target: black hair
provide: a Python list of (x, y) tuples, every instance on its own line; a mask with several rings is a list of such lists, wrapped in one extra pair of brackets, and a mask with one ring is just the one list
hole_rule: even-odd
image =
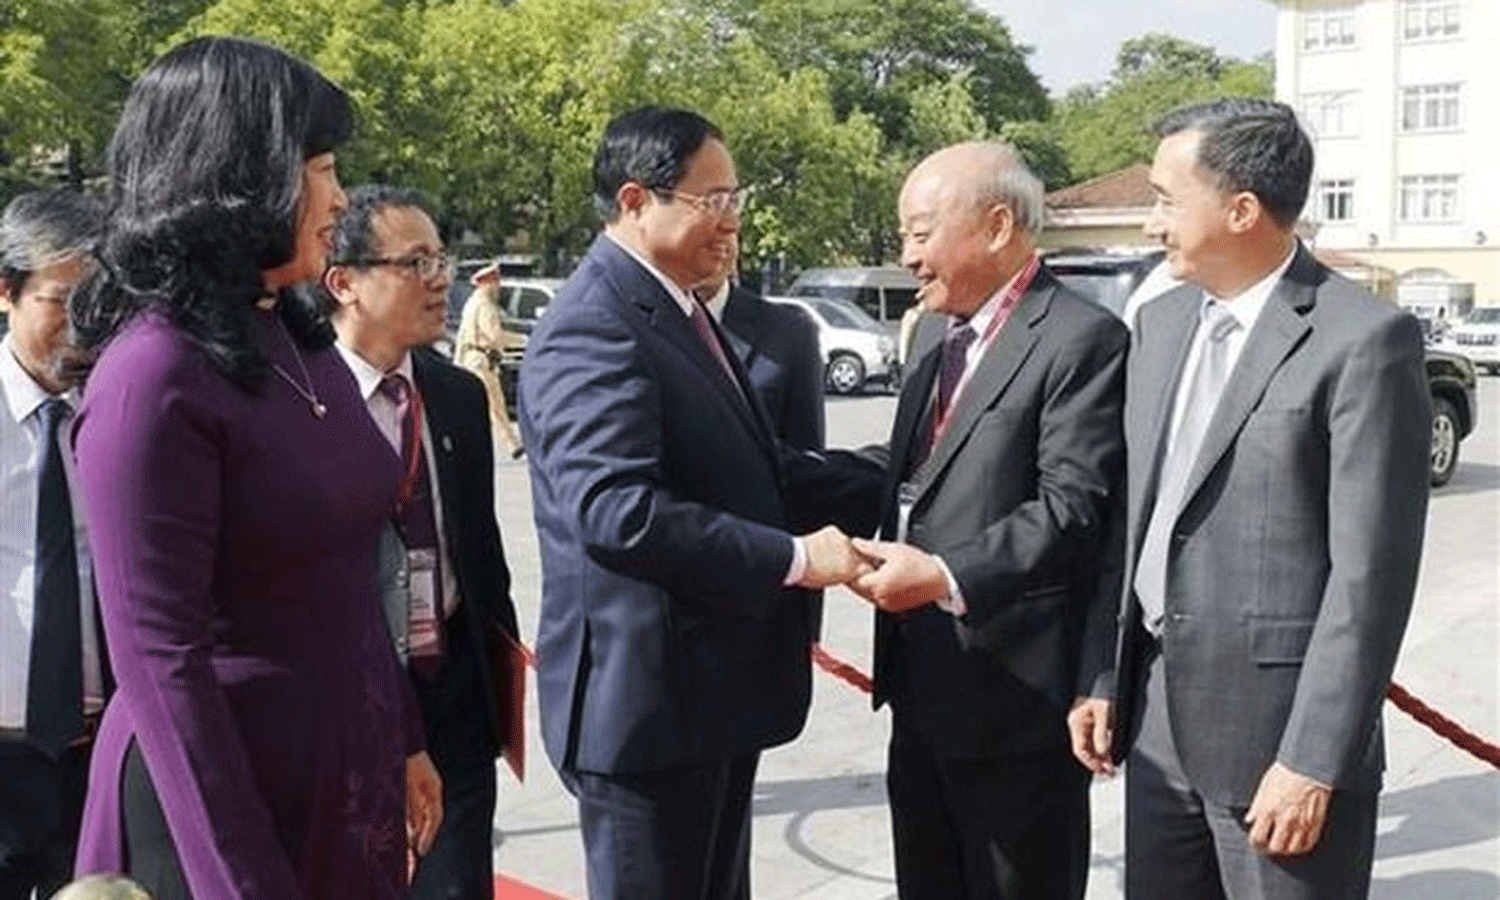
[(1254, 194), (1276, 223), (1286, 229), (1294, 225), (1308, 197), (1314, 159), (1312, 143), (1298, 123), (1291, 107), (1276, 101), (1246, 98), (1227, 98), (1187, 106), (1171, 112), (1155, 126), (1159, 138), (1194, 129), (1202, 134), (1197, 163), (1215, 176), (1222, 191), (1248, 191)]
[(425, 195), (420, 190), (377, 184), (358, 186), (348, 192), (348, 206), (339, 213), (331, 239), (332, 249), (328, 257), (328, 265), (356, 265), (379, 254), (375, 246), (374, 219), (381, 211), (391, 208), (415, 208), (432, 217), (432, 208)]
[[(261, 274), (293, 259), (305, 161), (335, 148), (352, 134), (354, 109), (347, 95), (308, 63), (268, 44), (237, 38), (205, 37), (184, 42), (157, 59), (134, 84), (107, 152), (108, 212), (104, 236), (96, 251), (101, 267), (76, 296), (71, 316), (78, 345), (90, 358), (138, 311), (150, 307), (164, 311), (228, 378), (248, 389), (263, 379), (268, 365), (251, 337), (252, 310), (263, 291)], [(321, 311), (306, 307), (287, 291), (276, 308), (303, 346), (316, 347), (332, 343), (332, 331)]]
[(602, 220), (608, 223), (618, 218), (620, 211), (616, 195), (621, 186), (632, 180), (651, 190), (671, 190), (681, 181), (688, 161), (710, 138), (723, 141), (723, 134), (712, 122), (690, 110), (653, 106), (643, 106), (618, 115), (608, 123), (595, 157), (593, 169), (593, 203)]
[(24, 193), (15, 197), (0, 215), (0, 277), (4, 283), (3, 288), (13, 300), (19, 296), (32, 274), (47, 265), (90, 253), (99, 233), (103, 212), (101, 204), (94, 199), (76, 191), (66, 188)]

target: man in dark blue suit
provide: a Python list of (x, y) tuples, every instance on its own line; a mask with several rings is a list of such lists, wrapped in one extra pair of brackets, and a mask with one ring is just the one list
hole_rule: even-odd
[(879, 478), (847, 458), (833, 460), (782, 450), (739, 362), (690, 290), (725, 267), (738, 226), (741, 195), (732, 159), (717, 128), (693, 112), (649, 107), (622, 114), (608, 125), (594, 163), (594, 200), (606, 226), (532, 334), (520, 380), (523, 442), (528, 449), (543, 570), (537, 675), (543, 735), (549, 756), (579, 803), (591, 898), (655, 900), (749, 898), (750, 794), (760, 750), (792, 739), (803, 726), (810, 697), (808, 590), (844, 581), (865, 569), (843, 532), (820, 522), (793, 504), (858, 512), (842, 523), (848, 531), (871, 528)]

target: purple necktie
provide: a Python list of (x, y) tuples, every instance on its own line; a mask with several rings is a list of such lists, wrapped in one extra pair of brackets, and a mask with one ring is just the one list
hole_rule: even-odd
[(724, 370), (731, 382), (738, 386), (738, 382), (730, 363), (717, 336), (714, 332), (707, 313), (702, 304), (694, 300), (692, 304), (692, 312), (689, 317), (696, 331)]
[(929, 417), (918, 423), (923, 430), (918, 439), (909, 470), (912, 474), (925, 462), (931, 451), (940, 427), (947, 417), (967, 365), (967, 351), (979, 335), (966, 323), (955, 322), (944, 336), (938, 374), (937, 395)]
[[(431, 485), (421, 434), (420, 402), (413, 402), (415, 396), (407, 379), (397, 372), (382, 378), (379, 389), (395, 406), (399, 416), (403, 480), (394, 522), (408, 550), (430, 550), (437, 561), (433, 571), (435, 625), (438, 637), (436, 644), (425, 646), (411, 644), (409, 658), (411, 669), (430, 678), (440, 669), (443, 659), (442, 622), (444, 605), (442, 595), (441, 558)], [(408, 626), (414, 624), (409, 616)]]

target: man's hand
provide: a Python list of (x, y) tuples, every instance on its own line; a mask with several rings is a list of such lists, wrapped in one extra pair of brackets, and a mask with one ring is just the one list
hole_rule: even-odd
[(1264, 774), (1244, 820), (1250, 826), (1248, 840), (1256, 850), (1271, 856), (1287, 856), (1304, 854), (1313, 849), (1319, 841), (1325, 822), (1331, 791), (1329, 787), (1291, 770), (1279, 762), (1274, 762)]
[(871, 564), (856, 552), (849, 538), (837, 526), (829, 525), (815, 532), (801, 536), (807, 556), (805, 569), (796, 586), (812, 589), (818, 589), (847, 582), (871, 569)]
[(887, 612), (901, 613), (949, 596), (949, 586), (944, 569), (935, 556), (908, 544), (854, 539), (853, 548), (875, 564), (875, 568), (861, 575), (849, 584), (851, 589)]
[(408, 757), (406, 761), (406, 815), (409, 846), (419, 856), (425, 855), (430, 849), (443, 818), (442, 789), (441, 779), (428, 754), (424, 751)]
[(1077, 697), (1074, 702), (1067, 718), (1073, 753), (1080, 763), (1096, 775), (1113, 776), (1115, 770), (1110, 758), (1112, 736), (1113, 702), (1104, 699), (1091, 697)]

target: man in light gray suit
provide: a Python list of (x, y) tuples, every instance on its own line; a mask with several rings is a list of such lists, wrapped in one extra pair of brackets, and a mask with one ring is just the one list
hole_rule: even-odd
[(1113, 583), (1122, 598), (1119, 636), (1095, 632), (1087, 644), (1106, 661), (1114, 644), (1114, 679), (1102, 678), (1068, 717), (1075, 754), (1095, 772), (1107, 772), (1126, 754), (1126, 897), (1160, 900), (1217, 898), (1360, 898), (1368, 892), (1383, 755), (1380, 707), (1408, 617), (1418, 567), (1426, 508), (1430, 415), (1420, 331), (1414, 319), (1323, 267), (1294, 237), (1293, 226), (1305, 201), (1313, 162), (1311, 145), (1288, 106), (1266, 100), (1225, 100), (1182, 109), (1163, 120), (1151, 178), (1158, 199), (1146, 231), (1165, 245), (1173, 276), (1189, 283), (1143, 306), (1127, 372), (1126, 427), (1129, 488), (1123, 559)]

